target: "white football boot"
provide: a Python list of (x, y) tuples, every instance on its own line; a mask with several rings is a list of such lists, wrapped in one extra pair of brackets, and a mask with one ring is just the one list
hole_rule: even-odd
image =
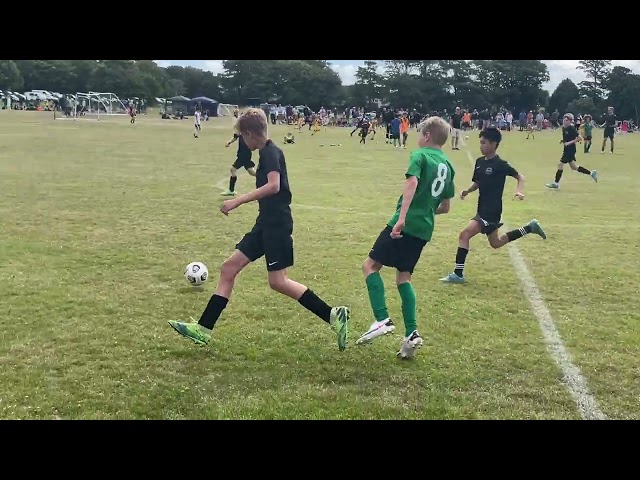
[(373, 322), (369, 330), (365, 333), (356, 341), (356, 345), (362, 345), (370, 343), (377, 338), (391, 333), (395, 330), (395, 326), (391, 320), (392, 319), (387, 318), (386, 320)]
[(400, 351), (397, 353), (397, 357), (403, 359), (410, 359), (414, 357), (415, 353), (423, 344), (423, 340), (417, 330), (414, 330), (410, 335), (403, 340)]

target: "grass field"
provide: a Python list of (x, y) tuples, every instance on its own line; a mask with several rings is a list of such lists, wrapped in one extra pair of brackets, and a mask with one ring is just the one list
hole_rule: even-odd
[[(232, 133), (230, 120), (217, 119), (204, 123), (201, 139), (192, 138), (192, 121), (167, 121), (141, 116), (134, 127), (124, 118), (101, 121), (54, 121), (49, 113), (0, 112), (0, 324), (0, 418), (125, 419), (286, 419), (579, 419), (580, 413), (560, 369), (548, 352), (543, 334), (512, 264), (508, 249), (492, 250), (483, 237), (474, 238), (467, 262), (467, 284), (446, 286), (437, 280), (452, 270), (459, 231), (475, 213), (476, 194), (464, 202), (455, 201), (450, 215), (439, 216), (433, 241), (426, 248), (413, 280), (418, 294), (418, 325), (426, 343), (412, 362), (400, 362), (395, 357), (403, 329), (365, 348), (353, 344), (373, 320), (360, 267), (401, 192), (408, 153), (374, 141), (362, 149), (346, 129), (329, 129), (312, 138), (308, 130), (297, 136), (298, 144), (285, 147), (294, 203), (296, 262), (289, 276), (311, 287), (330, 303), (352, 307), (351, 341), (346, 352), (338, 352), (333, 331), (295, 302), (269, 291), (263, 260), (243, 271), (209, 347), (200, 349), (169, 328), (166, 320), (198, 317), (215, 287), (218, 268), (256, 218), (257, 205), (246, 205), (225, 217), (218, 212), (236, 147), (223, 148)], [(615, 419), (640, 418), (640, 345), (639, 282), (640, 213), (637, 207), (640, 135), (618, 137), (616, 155), (599, 155), (600, 130), (590, 156), (579, 153), (579, 162), (601, 174), (597, 185), (587, 176), (566, 171), (560, 191), (548, 191), (543, 185), (552, 180), (561, 150), (558, 133), (545, 132), (526, 142), (521, 132), (506, 134), (499, 153), (527, 177), (525, 202), (510, 201), (516, 183), (510, 179), (505, 192), (505, 222), (513, 228), (537, 217), (550, 239), (528, 236), (516, 242), (568, 349), (605, 417)], [(212, 278), (201, 291), (190, 288), (182, 275), (185, 266), (196, 259), (207, 263)], [(469, 152), (446, 149), (457, 171), (457, 191), (471, 184)], [(383, 270), (390, 313), (402, 325), (399, 299), (392, 270)], [(242, 172), (236, 188), (242, 193), (252, 189), (252, 178)], [(472, 158), (479, 156), (475, 133), (467, 141)], [(287, 128), (273, 127), (270, 135), (279, 143)]]

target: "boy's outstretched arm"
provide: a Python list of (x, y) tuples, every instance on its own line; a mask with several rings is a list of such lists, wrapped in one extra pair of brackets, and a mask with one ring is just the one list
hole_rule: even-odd
[(474, 192), (475, 191), (479, 188), (479, 184), (477, 182), (473, 182), (471, 186), (467, 189), (461, 192), (460, 198), (463, 199), (470, 193)]
[(449, 213), (450, 209), (450, 199), (443, 199), (436, 210), (436, 215), (445, 214)]

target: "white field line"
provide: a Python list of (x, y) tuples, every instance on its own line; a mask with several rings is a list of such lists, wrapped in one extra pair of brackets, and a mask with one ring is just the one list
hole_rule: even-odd
[[(507, 245), (511, 262), (520, 281), (524, 293), (530, 304), (544, 337), (548, 352), (560, 369), (563, 375), (563, 382), (574, 400), (583, 419), (591, 420), (606, 419), (604, 413), (600, 410), (594, 397), (590, 392), (586, 380), (577, 366), (573, 363), (571, 355), (567, 350), (554, 322), (553, 318), (528, 267), (524, 256), (513, 242)], [(365, 212), (354, 212), (337, 208), (297, 204), (293, 204), (292, 209), (298, 208), (339, 212), (361, 215)], [(462, 139), (460, 140), (472, 167), (474, 164), (474, 159)], [(224, 191), (228, 176), (216, 183), (217, 188)]]
[[(533, 276), (528, 267), (524, 256), (514, 242), (507, 245), (511, 262), (520, 281), (523, 291), (529, 302), (543, 334), (548, 352), (560, 369), (563, 375), (563, 382), (574, 400), (583, 419), (590, 420), (603, 420), (607, 418), (599, 408), (595, 398), (590, 392), (586, 381), (579, 368), (573, 363), (571, 355), (566, 348), (558, 330)], [(464, 148), (469, 161), (473, 168), (475, 161), (462, 138), (461, 143)]]
[[(294, 210), (300, 209), (316, 211), (322, 211), (362, 216), (374, 216), (379, 217), (379, 212), (372, 211), (368, 212), (359, 211), (341, 208), (317, 205), (312, 205), (296, 203), (292, 203), (291, 208)], [(221, 178), (218, 182), (215, 183), (214, 187), (220, 190), (221, 193), (228, 189), (229, 176)], [(239, 182), (241, 177), (245, 181), (245, 177), (248, 178), (252, 185), (255, 183), (254, 177), (247, 175), (243, 175), (239, 169), (238, 176)], [(232, 197), (221, 197), (219, 198), (223, 201)]]

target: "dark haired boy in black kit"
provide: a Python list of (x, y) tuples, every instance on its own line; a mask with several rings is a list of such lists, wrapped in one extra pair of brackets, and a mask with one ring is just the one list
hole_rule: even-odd
[(225, 215), (243, 204), (258, 201), (259, 213), (253, 228), (236, 246), (235, 252), (223, 263), (217, 287), (198, 323), (168, 322), (177, 332), (198, 344), (208, 344), (215, 324), (231, 297), (236, 277), (246, 266), (265, 255), (269, 284), (272, 289), (292, 298), (333, 327), (337, 335), (339, 350), (346, 348), (350, 310), (343, 306), (332, 308), (307, 287), (288, 278), (287, 269), (294, 264), (293, 240), (293, 221), (291, 211), (291, 197), (284, 154), (267, 136), (267, 118), (262, 110), (253, 108), (248, 110), (238, 119), (238, 129), (250, 150), (259, 150), (259, 160), (256, 176), (256, 191), (225, 201), (219, 210)]
[(390, 143), (392, 138), (391, 135), (391, 122), (395, 119), (395, 114), (393, 110), (389, 109), (385, 109), (383, 112), (383, 119), (385, 126), (386, 133), (385, 134), (385, 143)]
[(607, 112), (603, 117), (603, 122), (601, 127), (604, 127), (603, 141), (602, 145), (601, 154), (604, 154), (607, 139), (611, 140), (610, 141), (610, 153), (613, 154), (614, 150), (614, 146), (615, 128), (617, 124), (618, 120), (613, 107), (608, 107)]
[(578, 166), (576, 162), (576, 142), (581, 138), (573, 123), (573, 115), (568, 113), (563, 116), (562, 140), (559, 142), (563, 144), (563, 153), (556, 172), (555, 181), (546, 185), (547, 188), (558, 189), (563, 172), (564, 164), (568, 164), (573, 171), (588, 175), (597, 183), (598, 177), (596, 170), (591, 171), (581, 166)]
[(222, 196), (236, 196), (235, 188), (237, 180), (237, 171), (241, 168), (245, 168), (249, 174), (255, 177), (256, 176), (255, 163), (251, 160), (252, 152), (247, 146), (241, 134), (237, 132), (235, 132), (232, 139), (227, 142), (224, 147), (228, 148), (234, 141), (238, 141), (237, 159), (232, 165), (230, 171), (231, 174), (229, 182), (229, 189), (226, 191), (221, 193)]
[(365, 118), (364, 116), (357, 118), (357, 123), (355, 128), (350, 132), (350, 136), (353, 137), (354, 133), (359, 129), (361, 129), (365, 120)]
[(456, 255), (454, 271), (440, 280), (446, 283), (465, 283), (464, 270), (466, 258), (469, 251), (470, 239), (481, 233), (487, 235), (489, 243), (493, 248), (497, 249), (530, 233), (534, 233), (546, 240), (546, 235), (538, 221), (534, 219), (524, 226), (499, 236), (499, 229), (503, 224), (501, 220), (503, 206), (502, 201), (506, 177), (510, 176), (518, 180), (514, 197), (523, 201), (524, 197), (522, 190), (524, 183), (524, 177), (520, 174), (506, 161), (501, 158), (495, 153), (502, 139), (501, 132), (495, 127), (488, 127), (480, 132), (480, 149), (483, 157), (476, 159), (472, 181), (472, 185), (459, 196), (464, 200), (469, 193), (479, 189), (478, 207), (476, 215), (459, 235), (459, 247)]

